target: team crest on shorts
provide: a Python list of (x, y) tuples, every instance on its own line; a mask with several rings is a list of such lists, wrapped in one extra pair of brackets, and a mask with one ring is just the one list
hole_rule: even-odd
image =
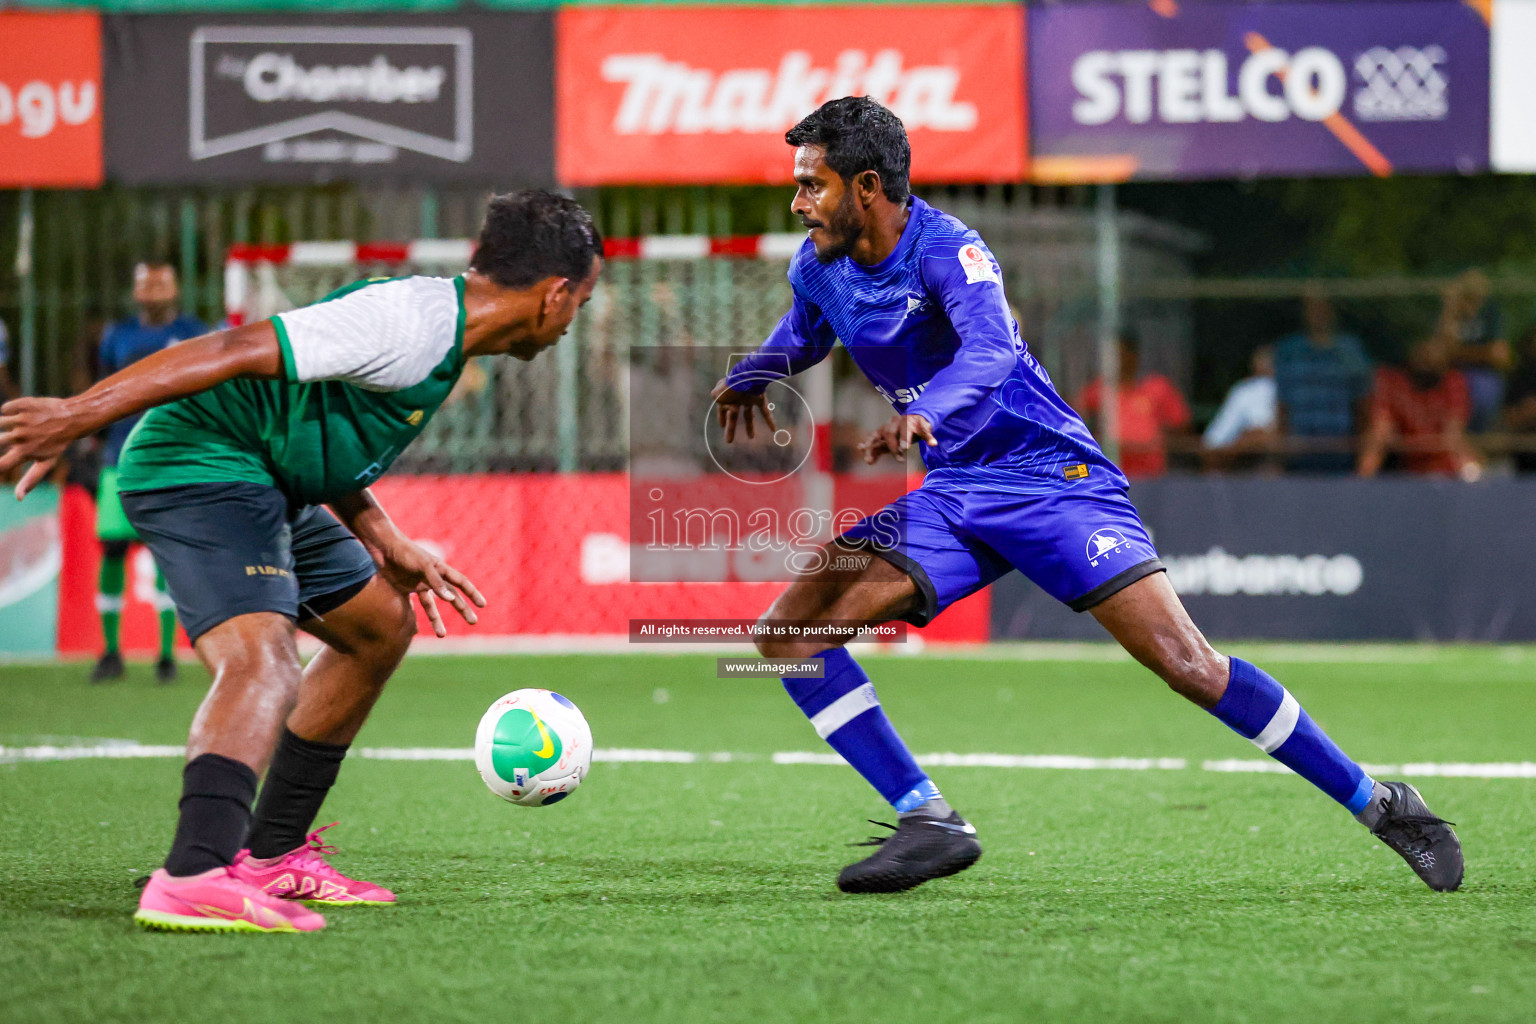
[(1087, 542), (1086, 553), (1090, 566), (1097, 567), (1100, 559), (1116, 551), (1127, 544), (1126, 540), (1118, 531), (1106, 528), (1097, 531), (1091, 535)]

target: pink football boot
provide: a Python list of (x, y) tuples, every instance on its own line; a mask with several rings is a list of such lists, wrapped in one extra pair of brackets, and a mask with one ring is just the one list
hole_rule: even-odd
[(324, 929), (325, 918), (305, 907), (285, 902), (239, 879), (231, 868), (220, 867), (194, 876), (172, 878), (162, 867), (153, 873), (143, 891), (134, 920), (146, 929), (195, 932), (306, 932)]
[(395, 893), (378, 885), (349, 878), (338, 871), (324, 858), (339, 851), (319, 840), (319, 834), (338, 823), (334, 822), (309, 834), (304, 845), (279, 857), (262, 860), (250, 857), (250, 850), (243, 850), (236, 856), (232, 870), (235, 876), (270, 896), (292, 901), (304, 901), (332, 906), (371, 905), (387, 905), (396, 902)]

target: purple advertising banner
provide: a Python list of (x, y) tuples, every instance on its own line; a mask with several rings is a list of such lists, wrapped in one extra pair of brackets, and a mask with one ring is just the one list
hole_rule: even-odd
[(1477, 9), (1459, 0), (1402, 0), (1352, 3), (1198, 4), (1162, 0), (1153, 4), (1106, 3), (1032, 7), (1027, 34), (1034, 178), (1043, 182), (1484, 171), (1489, 161), (1489, 27)]

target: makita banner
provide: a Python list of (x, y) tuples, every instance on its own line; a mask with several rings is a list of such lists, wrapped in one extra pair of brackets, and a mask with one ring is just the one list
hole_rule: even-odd
[(0, 12), (0, 188), (31, 187), (94, 187), (102, 181), (101, 57), (99, 18), (94, 14), (43, 14)]
[(491, 15), (116, 17), (106, 19), (106, 156), (109, 175), (125, 182), (298, 181), (373, 179), (456, 181), (502, 186), (552, 181), (552, 15), (546, 12), (508, 12)]
[(1018, 181), (1024, 172), (1023, 8), (1016, 5), (947, 4), (936, 6), (822, 7), (566, 8), (557, 15), (557, 166), (561, 182), (572, 185), (623, 183), (788, 183), (792, 156), (783, 139), (784, 132), (823, 101), (849, 95), (869, 95), (891, 107), (905, 123), (913, 146), (912, 178), (932, 182)]
[[(1168, 477), (1135, 484), (1131, 494), (1194, 621), (1211, 636), (1233, 639), (1476, 641), (1536, 641), (1536, 480), (1508, 477), (1471, 485), (1444, 479)], [(1090, 614), (1074, 614), (1015, 573), (993, 585), (993, 637), (999, 639), (1103, 639), (1107, 636)]]
[(1029, 38), (1033, 177), (1048, 181), (1374, 174), (1414, 171), (1479, 172), (1488, 166), (1489, 30), (1482, 5), (1451, 0), (1367, 2), (1162, 4), (1086, 3), (1031, 8)]

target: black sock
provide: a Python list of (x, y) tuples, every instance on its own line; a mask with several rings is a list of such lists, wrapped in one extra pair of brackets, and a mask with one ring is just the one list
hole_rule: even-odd
[(323, 743), (300, 738), (285, 727), (271, 762), (256, 808), (248, 845), (254, 858), (269, 858), (288, 853), (301, 845), (338, 773), (349, 746)]
[(257, 776), (248, 765), (221, 755), (208, 753), (198, 756), (186, 764), (183, 773), (183, 794), (179, 803), (179, 820), (172, 848), (164, 866), (168, 874), (178, 877), (196, 875), (218, 867), (230, 865), (241, 847), (250, 823), (251, 807), (256, 791)]

